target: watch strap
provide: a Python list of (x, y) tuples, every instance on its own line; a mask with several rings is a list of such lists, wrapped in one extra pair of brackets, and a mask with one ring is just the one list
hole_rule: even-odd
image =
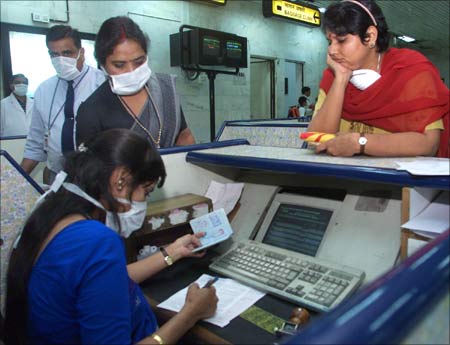
[(159, 248), (163, 256), (165, 261), (169, 266), (173, 264), (173, 260), (172, 258), (167, 252), (164, 247), (161, 247)]

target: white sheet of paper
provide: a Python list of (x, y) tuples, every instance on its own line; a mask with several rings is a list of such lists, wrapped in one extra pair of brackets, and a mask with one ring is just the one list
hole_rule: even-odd
[(428, 233), (437, 235), (449, 229), (450, 225), (450, 206), (448, 202), (448, 193), (443, 192), (420, 213), (401, 226), (410, 230), (419, 232), (422, 234)]
[[(219, 300), (216, 312), (213, 317), (203, 320), (221, 327), (225, 327), (229, 322), (251, 306), (266, 294), (265, 293), (249, 287), (228, 278), (219, 278), (218, 280), (214, 285)], [(173, 311), (179, 312), (184, 305), (188, 287), (186, 287), (173, 295), (168, 299), (159, 304), (157, 307)], [(196, 280), (200, 287), (203, 287), (213, 277), (204, 273), (203, 275)]]
[(194, 233), (202, 232), (206, 233), (204, 237), (200, 238), (201, 246), (194, 249), (192, 252), (197, 252), (216, 244), (226, 240), (233, 234), (233, 231), (226, 215), (224, 209), (220, 209), (212, 212), (197, 218), (193, 219), (189, 222)]
[(213, 210), (217, 210), (223, 207), (227, 215), (232, 211), (240, 197), (245, 183), (229, 183), (223, 184), (212, 180), (205, 195), (205, 196), (211, 199), (213, 204)]
[(400, 166), (396, 170), (404, 170), (408, 171), (411, 175), (426, 176), (450, 176), (450, 160), (445, 158), (437, 159), (439, 158), (432, 158), (420, 157), (411, 162), (396, 162), (396, 164)]

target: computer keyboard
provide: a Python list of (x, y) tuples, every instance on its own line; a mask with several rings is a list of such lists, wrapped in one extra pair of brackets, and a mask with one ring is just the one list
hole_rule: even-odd
[(365, 276), (363, 271), (350, 267), (337, 264), (313, 257), (293, 252), (254, 241), (245, 241), (233, 245), (232, 249), (214, 261), (210, 266), (211, 270), (242, 282), (248, 285), (295, 303), (317, 311), (327, 311), (334, 307), (355, 290), (361, 283)]

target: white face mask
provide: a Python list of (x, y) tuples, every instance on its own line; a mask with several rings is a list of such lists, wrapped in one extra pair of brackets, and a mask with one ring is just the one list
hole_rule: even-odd
[(12, 92), (18, 96), (25, 96), (27, 93), (28, 89), (28, 85), (26, 84), (15, 84), (14, 87), (14, 91)]
[[(122, 203), (128, 204), (132, 207), (128, 211), (121, 213), (117, 213), (121, 226), (121, 235), (126, 238), (130, 236), (133, 231), (139, 230), (142, 226), (144, 222), (146, 216), (147, 206), (147, 202), (145, 201), (140, 202), (136, 201), (131, 202), (125, 199), (117, 198), (115, 199)], [(105, 224), (109, 227), (117, 231), (118, 231), (119, 227), (116, 221), (114, 216), (111, 212), (107, 211), (106, 220)]]
[(147, 207), (147, 202), (145, 201), (140, 202), (134, 201), (131, 202), (125, 199), (116, 198), (119, 202), (131, 205), (130, 210), (121, 213), (117, 213), (121, 227), (119, 227), (112, 212), (108, 211), (96, 200), (83, 191), (78, 186), (71, 183), (63, 183), (62, 186), (67, 190), (89, 201), (98, 207), (106, 211), (106, 218), (105, 225), (119, 233), (119, 229), (121, 230), (120, 235), (127, 238), (131, 235), (131, 233), (141, 228), (145, 219)]
[(104, 72), (110, 79), (110, 84), (112, 92), (118, 95), (130, 95), (135, 94), (142, 89), (147, 82), (150, 78), (151, 74), (151, 70), (147, 63), (148, 58), (143, 64), (134, 70), (130, 72), (125, 73), (116, 75), (109, 75), (103, 67), (101, 68)]
[(351, 77), (350, 82), (351, 83), (357, 88), (361, 90), (365, 90), (366, 89), (376, 82), (381, 76), (380, 74), (373, 70), (367, 69), (362, 69), (358, 70), (354, 70)]
[(77, 58), (63, 57), (61, 56), (55, 57), (51, 59), (53, 66), (55, 69), (59, 78), (69, 81), (73, 80), (82, 73), (77, 69), (77, 62), (79, 58), (81, 50), (78, 54)]

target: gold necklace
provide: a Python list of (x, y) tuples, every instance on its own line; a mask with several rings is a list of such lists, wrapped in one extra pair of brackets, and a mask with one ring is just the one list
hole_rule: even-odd
[(120, 95), (117, 95), (121, 103), (125, 108), (129, 114), (133, 119), (149, 137), (151, 139), (158, 149), (160, 148), (160, 144), (162, 133), (163, 126), (161, 117), (159, 113), (159, 111), (153, 99), (151, 94), (148, 89), (147, 85), (145, 85), (145, 89), (156, 112), (159, 124), (158, 136), (156, 141), (150, 132), (142, 123), (137, 117), (130, 107), (127, 105)]

